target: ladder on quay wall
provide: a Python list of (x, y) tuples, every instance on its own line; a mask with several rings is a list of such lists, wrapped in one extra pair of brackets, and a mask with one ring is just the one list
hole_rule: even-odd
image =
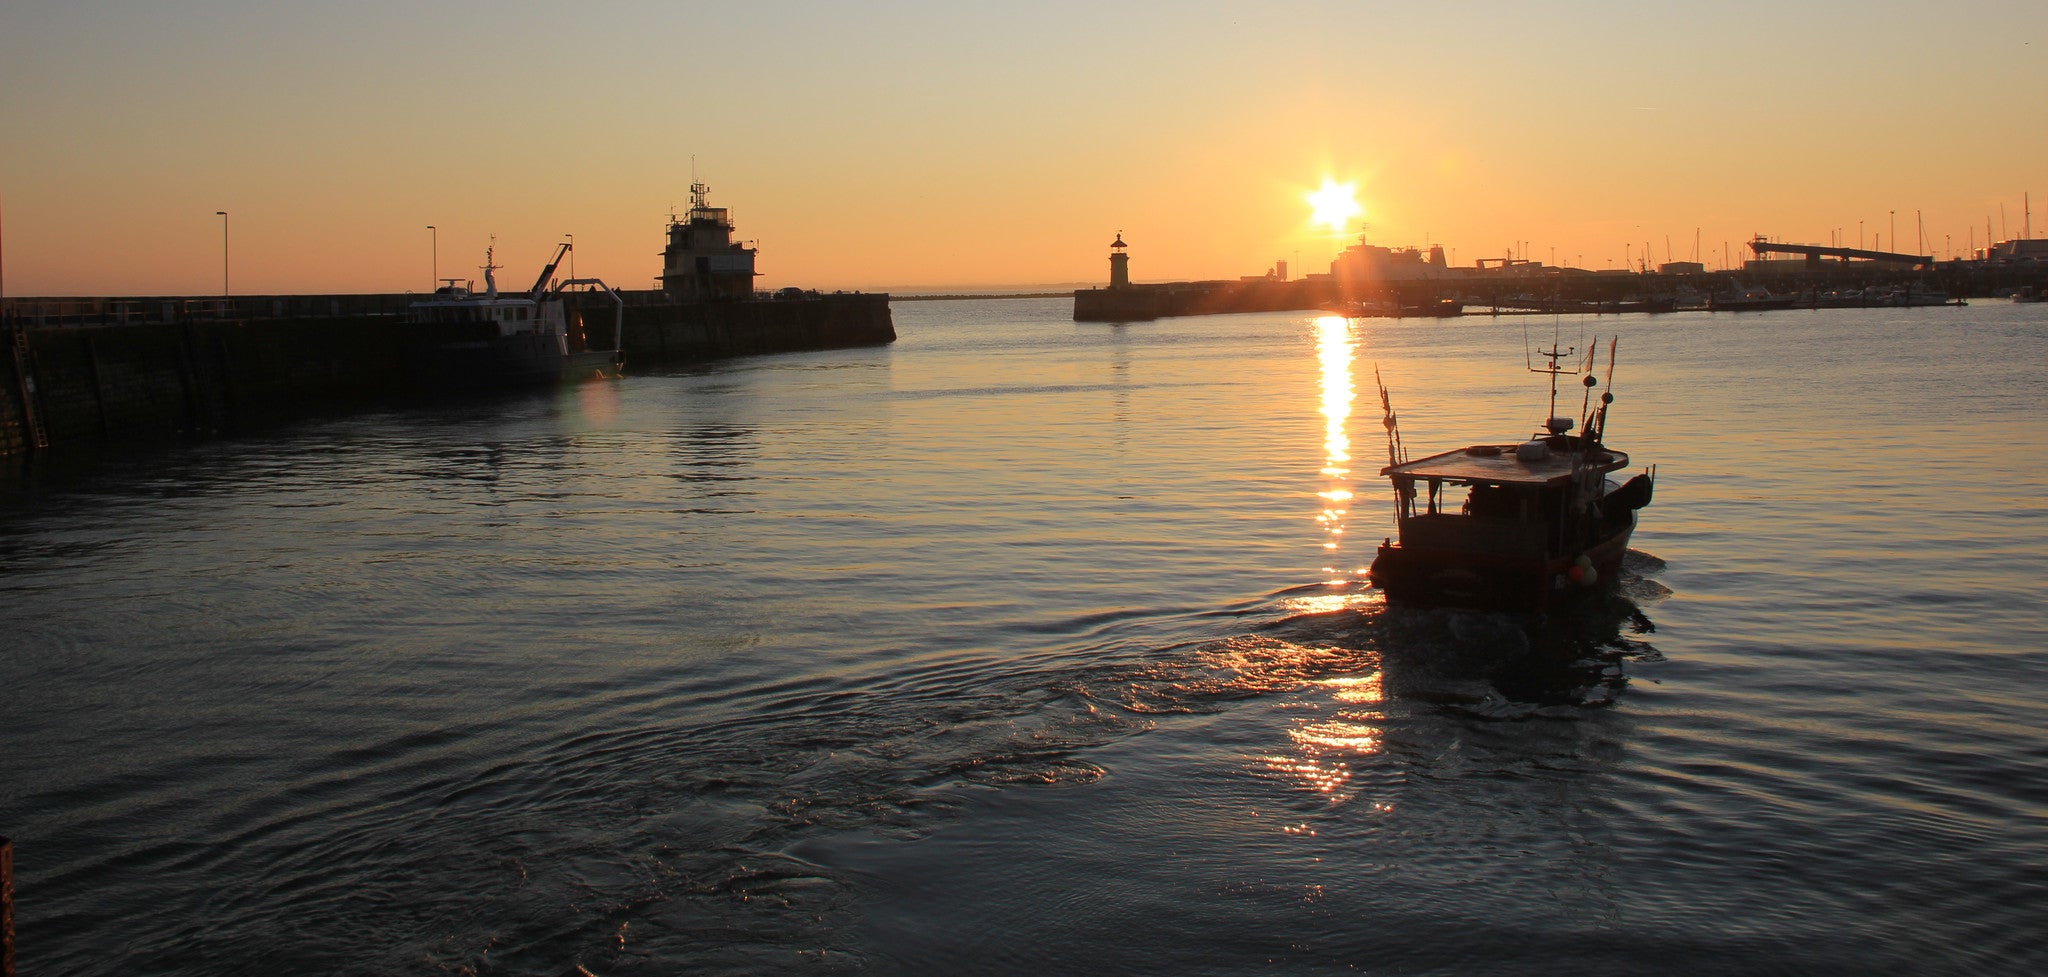
[(48, 449), (47, 434), (36, 408), (37, 398), (33, 373), (30, 367), (32, 356), (26, 326), (16, 325), (12, 331), (14, 336), (13, 347), (15, 367), (21, 395), (24, 421), (33, 444), (38, 451)]

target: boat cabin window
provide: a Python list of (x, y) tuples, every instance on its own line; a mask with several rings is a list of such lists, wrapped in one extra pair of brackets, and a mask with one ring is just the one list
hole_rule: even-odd
[(1397, 482), (1397, 499), (1402, 518), (1427, 515), (1441, 517), (1465, 516), (1480, 520), (1525, 523), (1543, 522), (1543, 506), (1555, 503), (1555, 493), (1550, 491), (1526, 491), (1493, 484), (1470, 484), (1437, 480), (1404, 480)]
[(1448, 514), (1468, 511), (1468, 486), (1431, 479), (1417, 485), (1413, 482), (1405, 482), (1397, 487), (1403, 497), (1404, 508), (1415, 514)]
[(1521, 508), (1519, 495), (1496, 485), (1479, 484), (1471, 486), (1463, 500), (1460, 511), (1477, 518), (1488, 519), (1521, 519)]
[(1429, 487), (1429, 511), (1435, 513), (1459, 513), (1468, 512), (1469, 487), (1454, 483), (1432, 483)]

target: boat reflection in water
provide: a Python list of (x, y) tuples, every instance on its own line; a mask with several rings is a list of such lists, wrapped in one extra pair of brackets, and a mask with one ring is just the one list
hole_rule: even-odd
[[(1657, 558), (1630, 551), (1615, 587), (1547, 617), (1542, 628), (1532, 628), (1525, 614), (1389, 605), (1380, 592), (1359, 586), (1308, 585), (1279, 596), (1281, 605), (1301, 611), (1250, 635), (1213, 643), (1180, 665), (1171, 688), (1185, 696), (1195, 675), (1214, 685), (1206, 694), (1214, 698), (1278, 697), (1286, 719), (1286, 739), (1246, 756), (1249, 772), (1321, 798), (1335, 810), (1357, 803), (1388, 811), (1402, 793), (1395, 788), (1417, 766), (1441, 768), (1468, 737), (1494, 744), (1511, 764), (1527, 757), (1509, 742), (1605, 741), (1611, 731), (1603, 718), (1626, 690), (1630, 665), (1663, 660), (1649, 638), (1656, 628), (1642, 608), (1670, 594), (1652, 578), (1662, 567)], [(1314, 819), (1285, 829), (1287, 833), (1316, 834)], [(1541, 745), (1528, 755), (1547, 755)]]
[(1262, 663), (1263, 670), (1291, 673), (1374, 673), (1386, 695), (1452, 707), (1484, 716), (1511, 718), (1554, 707), (1577, 708), (1607, 706), (1626, 685), (1625, 667), (1628, 662), (1661, 660), (1649, 638), (1657, 629), (1646, 610), (1672, 593), (1654, 578), (1664, 569), (1661, 559), (1630, 549), (1613, 586), (1537, 620), (1522, 614), (1452, 608), (1402, 606), (1361, 585), (1309, 585), (1278, 597), (1282, 606), (1297, 612), (1260, 631), (1286, 648), (1321, 649), (1314, 664)]
[(1671, 592), (1649, 576), (1663, 569), (1657, 558), (1632, 550), (1626, 554), (1616, 585), (1545, 617), (1540, 628), (1521, 615), (1455, 609), (1390, 607), (1380, 620), (1376, 635), (1390, 693), (1435, 703), (1477, 716), (1506, 719), (1610, 705), (1626, 686), (1628, 662), (1662, 660), (1648, 638), (1656, 628), (1643, 609)]

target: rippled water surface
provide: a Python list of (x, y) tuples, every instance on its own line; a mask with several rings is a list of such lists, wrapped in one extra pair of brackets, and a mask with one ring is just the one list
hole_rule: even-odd
[[(2048, 610), (2048, 313), (2038, 306), (1551, 319), (1336, 320), (1281, 314), (1076, 325), (1061, 300), (898, 303), (893, 347), (748, 359), (537, 396), (364, 416), (34, 472), (0, 488), (0, 833), (15, 839), (21, 972), (95, 974), (1266, 973), (2030, 973), (2048, 967)], [(1391, 519), (1375, 369), (1391, 389), (1411, 453), (1524, 436), (1547, 411), (1547, 388), (1523, 367), (1528, 344), (1620, 334), (1610, 441), (1660, 473), (1615, 601), (1540, 629), (1487, 615), (1388, 609), (1360, 579)]]

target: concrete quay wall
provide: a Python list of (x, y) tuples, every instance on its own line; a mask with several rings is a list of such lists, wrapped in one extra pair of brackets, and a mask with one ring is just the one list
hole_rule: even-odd
[(411, 348), (398, 317), (326, 317), (295, 320), (197, 321), (100, 326), (7, 329), (0, 357), (0, 456), (21, 454), (35, 448), (215, 433), (240, 426), (395, 398), (406, 391), (408, 377), (402, 357), (392, 351)]
[[(121, 300), (75, 301), (61, 314), (56, 301), (8, 299), (0, 313), (0, 457), (18, 458), (42, 449), (210, 434), (436, 396), (440, 391), (423, 388), (415, 365), (437, 336), (396, 314), (367, 311), (336, 315), (310, 314), (333, 303), (317, 302), (302, 306), (308, 314), (275, 318), (210, 318), (228, 311), (175, 299), (149, 300), (159, 315), (169, 302), (181, 317), (169, 321), (120, 321)], [(886, 295), (826, 295), (773, 301), (697, 306), (628, 303), (622, 320), (627, 368), (755, 354), (886, 344), (895, 338)], [(577, 297), (592, 339), (605, 338), (613, 313), (609, 299)], [(398, 297), (356, 296), (354, 310), (383, 308)]]

